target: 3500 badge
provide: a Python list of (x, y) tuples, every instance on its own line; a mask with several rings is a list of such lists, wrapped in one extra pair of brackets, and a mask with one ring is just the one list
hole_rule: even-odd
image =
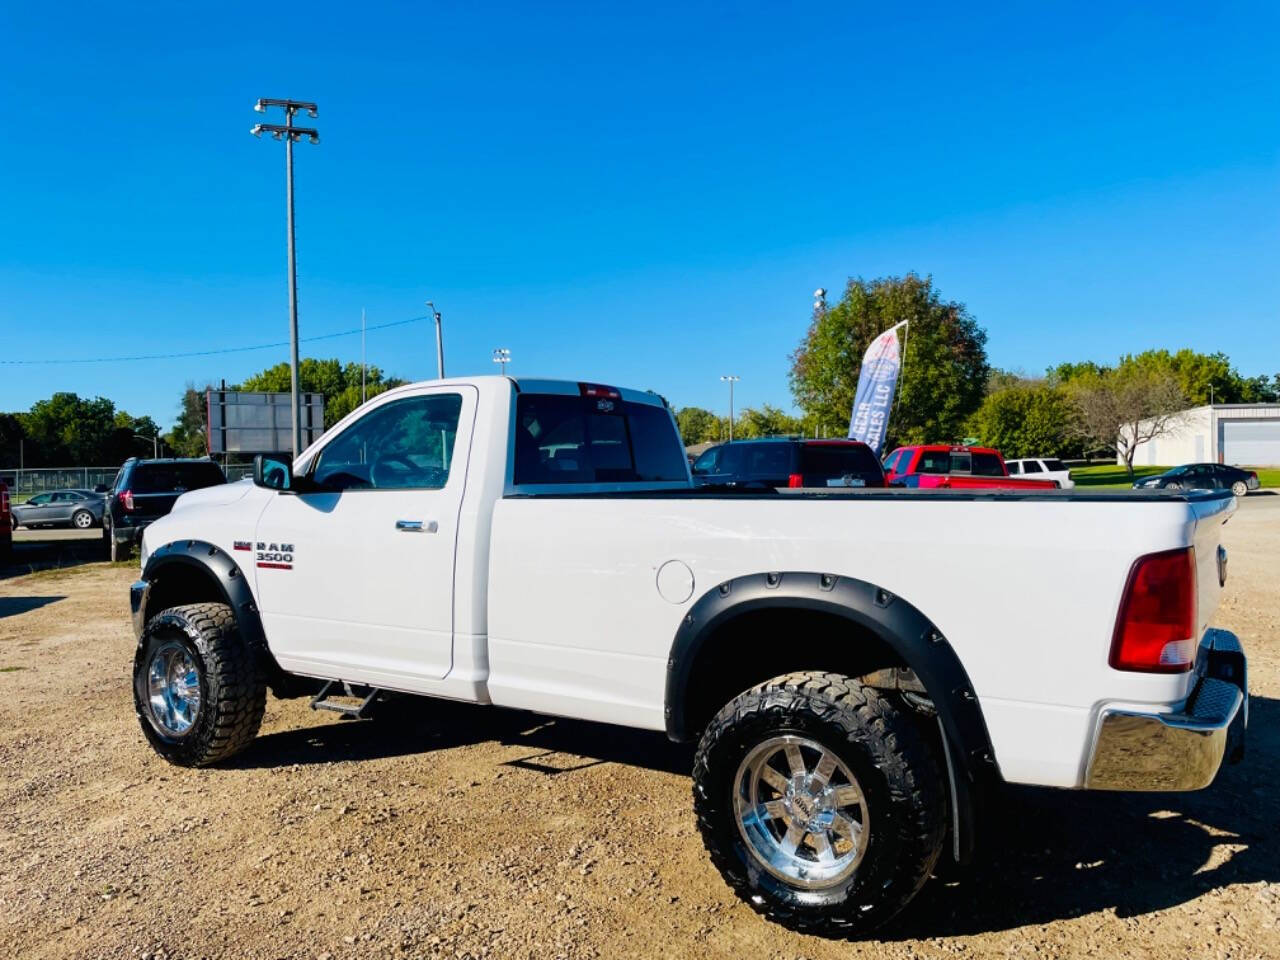
[(287, 543), (275, 544), (277, 543), (256, 542), (256, 566), (260, 568), (292, 570), (294, 545)]

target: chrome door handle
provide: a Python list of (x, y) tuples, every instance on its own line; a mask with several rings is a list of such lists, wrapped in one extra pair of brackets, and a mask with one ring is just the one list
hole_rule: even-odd
[(396, 530), (407, 532), (420, 532), (435, 533), (438, 529), (438, 525), (436, 521), (425, 522), (420, 520), (397, 520), (395, 523)]

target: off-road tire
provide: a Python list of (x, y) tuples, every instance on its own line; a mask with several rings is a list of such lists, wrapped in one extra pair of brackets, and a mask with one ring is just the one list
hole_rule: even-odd
[[(146, 625), (136, 653), (133, 685), (136, 716), (149, 743), (162, 757), (176, 765), (194, 767), (215, 764), (240, 752), (253, 740), (259, 728), (265, 708), (266, 686), (253, 651), (240, 635), (230, 606), (220, 603), (200, 603), (169, 608), (154, 616)], [(199, 672), (200, 708), (190, 729), (179, 738), (166, 734), (152, 721), (147, 701), (147, 668), (156, 646), (177, 639), (194, 659)]]
[[(943, 848), (947, 807), (944, 777), (932, 748), (915, 723), (878, 692), (839, 674), (804, 672), (776, 677), (743, 693), (723, 708), (708, 725), (696, 752), (693, 775), (694, 807), (702, 837), (712, 860), (734, 892), (761, 915), (795, 930), (827, 936), (851, 937), (864, 934), (899, 912), (925, 884)], [(870, 826), (869, 843), (854, 873), (838, 886), (812, 892), (791, 886), (762, 869), (740, 834), (733, 801), (737, 771), (746, 754), (765, 739), (793, 733), (816, 741), (835, 753), (855, 772), (867, 800)]]

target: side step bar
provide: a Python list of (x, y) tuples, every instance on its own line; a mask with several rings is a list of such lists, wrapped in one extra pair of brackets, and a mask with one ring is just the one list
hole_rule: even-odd
[[(356, 719), (365, 718), (368, 714), (368, 709), (382, 690), (375, 688), (359, 688), (368, 691), (367, 695), (360, 694), (349, 684), (342, 681), (333, 680), (326, 682), (319, 692), (310, 701), (310, 709), (332, 711)], [(359, 705), (337, 701), (331, 697), (340, 697), (360, 699)]]

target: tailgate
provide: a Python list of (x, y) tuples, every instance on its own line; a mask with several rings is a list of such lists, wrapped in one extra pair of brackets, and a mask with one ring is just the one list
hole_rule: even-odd
[(1197, 618), (1198, 628), (1197, 638), (1202, 635), (1217, 608), (1227, 572), (1227, 556), (1221, 545), (1221, 529), (1238, 508), (1236, 498), (1225, 494), (1221, 497), (1196, 501), (1190, 504), (1195, 517), (1195, 526), (1193, 538), (1197, 570)]

